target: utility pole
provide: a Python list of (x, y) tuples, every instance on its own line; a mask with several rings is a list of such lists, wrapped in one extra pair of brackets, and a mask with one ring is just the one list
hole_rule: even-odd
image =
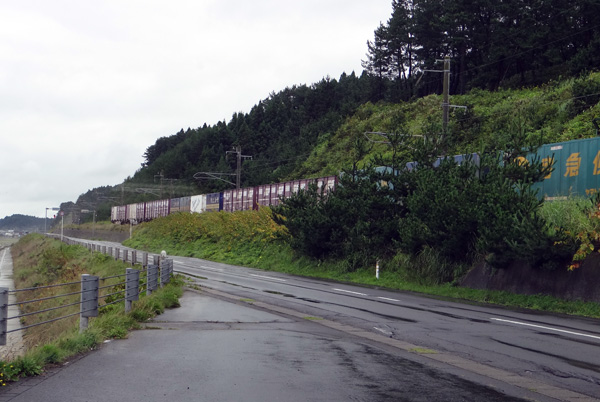
[(447, 131), (447, 128), (449, 120), (449, 106), (450, 108), (449, 99), (449, 90), (450, 84), (449, 86), (450, 76), (450, 59), (447, 55), (444, 59), (443, 78), (443, 101), (442, 105), (443, 111), (443, 135), (446, 135)]
[(423, 70), (423, 73), (415, 85), (415, 88), (419, 83), (425, 72), (430, 72), (443, 73), (443, 98), (442, 107), (443, 111), (442, 126), (442, 139), (447, 133), (448, 126), (449, 120), (449, 111), (450, 107), (466, 109), (466, 106), (450, 105), (449, 100), (450, 76), (450, 56), (445, 56), (444, 60), (436, 60), (437, 63), (443, 61), (444, 65), (442, 70)]
[(241, 145), (240, 147), (239, 145), (235, 147), (235, 151), (227, 151), (226, 154), (233, 153), (237, 154), (236, 155), (237, 162), (236, 175), (236, 189), (240, 189), (241, 177), (241, 165), (242, 159), (252, 159), (252, 156), (244, 155), (242, 155), (241, 150)]

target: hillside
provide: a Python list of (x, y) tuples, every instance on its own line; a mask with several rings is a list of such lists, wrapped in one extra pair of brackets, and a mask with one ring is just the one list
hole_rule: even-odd
[[(44, 227), (44, 219), (25, 215), (16, 214), (11, 216), (8, 216), (0, 220), (0, 230), (13, 230), (19, 232), (39, 232), (43, 231)], [(48, 227), (51, 222), (49, 218), (48, 222)]]
[[(130, 181), (141, 182), (160, 173), (170, 178), (193, 184), (193, 173), (200, 171), (234, 172), (235, 158), (228, 160), (226, 152), (234, 145), (240, 145), (244, 154), (252, 155), (254, 159), (243, 163), (242, 186), (247, 186), (290, 179), (336, 174), (352, 163), (352, 141), (368, 132), (405, 133), (414, 136), (437, 136), (441, 131), (441, 95), (431, 95), (408, 102), (392, 103), (344, 103), (338, 100), (334, 109), (324, 109), (321, 114), (304, 122), (298, 94), (307, 90), (317, 94), (321, 86), (310, 89), (289, 88), (261, 102), (247, 115), (238, 114), (227, 124), (188, 130), (159, 140), (147, 150), (147, 162)], [(486, 149), (501, 149), (515, 132), (527, 132), (527, 145), (535, 145), (595, 136), (596, 132), (592, 120), (600, 115), (600, 73), (592, 73), (581, 77), (552, 82), (540, 87), (491, 91), (475, 89), (463, 95), (451, 96), (451, 104), (467, 107), (451, 109), (448, 132), (454, 138), (455, 146), (449, 153), (477, 152)], [(339, 82), (334, 80), (324, 81), (319, 85), (331, 87), (333, 94), (343, 90), (350, 80), (359, 83), (364, 78), (342, 77)], [(201, 192), (217, 191), (230, 186), (221, 182), (203, 182), (198, 184)], [(385, 146), (376, 144), (382, 137), (370, 136), (374, 143), (370, 154), (385, 151)], [(273, 132), (280, 125), (277, 135), (263, 132), (264, 126)], [(354, 110), (342, 113), (342, 104)], [(258, 126), (246, 123), (260, 121)]]

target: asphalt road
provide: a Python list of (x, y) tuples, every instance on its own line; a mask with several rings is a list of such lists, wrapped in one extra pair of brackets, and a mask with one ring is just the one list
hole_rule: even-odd
[[(600, 321), (596, 320), (451, 302), (402, 292), (360, 287), (292, 276), (173, 256), (177, 271), (202, 277), (196, 279), (201, 286), (274, 305), (286, 307), (304, 314), (319, 317), (412, 344), (417, 348), (430, 349), (432, 355), (440, 353), (449, 354), (483, 365), (503, 370), (525, 379), (593, 397), (600, 397)], [(476, 365), (474, 371), (481, 372), (482, 368)]]
[(481, 384), (420, 362), (408, 353), (392, 350), (306, 319), (268, 311), (243, 301), (224, 300), (218, 296), (187, 291), (181, 301), (181, 308), (170, 310), (146, 325), (148, 329), (131, 333), (128, 339), (109, 342), (97, 351), (57, 368), (42, 376), (11, 385), (9, 389), (0, 391), (0, 401), (22, 402), (105, 401), (151, 402), (156, 401), (299, 401), (522, 401), (489, 384)]
[[(362, 366), (362, 362), (383, 363), (381, 368), (373, 368), (369, 378), (395, 378), (375, 399), (360, 397), (356, 400), (417, 400), (430, 387), (445, 390), (446, 398), (439, 394), (425, 400), (448, 400), (448, 394), (459, 395), (456, 400), (496, 400), (497, 395), (471, 398), (484, 390), (499, 390), (501, 397), (515, 396), (538, 400), (595, 400), (600, 397), (600, 321), (595, 320), (453, 302), (407, 293), (335, 283), (181, 257), (173, 257), (175, 270), (192, 276), (196, 284), (215, 297), (235, 303), (251, 303), (253, 309), (261, 309), (300, 322), (310, 321), (313, 329), (300, 331), (310, 338), (303, 348), (319, 344), (319, 331), (336, 331), (314, 353), (336, 363), (329, 369), (334, 371), (344, 360), (331, 354), (328, 342), (350, 342), (341, 347), (350, 367)], [(386, 399), (387, 397), (406, 398), (406, 394), (394, 392), (394, 383), (405, 379), (416, 386), (409, 399)], [(315, 367), (318, 379), (322, 373)], [(418, 378), (423, 378), (425, 383), (419, 383)], [(471, 394), (470, 387), (478, 390)], [(435, 382), (441, 378), (448, 382)], [(351, 394), (363, 395), (354, 390)]]

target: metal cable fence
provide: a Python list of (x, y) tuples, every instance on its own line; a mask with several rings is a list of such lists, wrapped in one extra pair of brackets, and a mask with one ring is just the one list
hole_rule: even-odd
[[(101, 278), (91, 275), (83, 274), (80, 281), (15, 290), (0, 287), (0, 345), (6, 345), (7, 334), (38, 326), (45, 325), (79, 315), (80, 319), (80, 331), (87, 329), (89, 317), (99, 316), (99, 309), (119, 303), (124, 301), (126, 313), (131, 310), (133, 301), (138, 300), (141, 293), (149, 295), (159, 287), (169, 282), (173, 272), (173, 260), (154, 255), (150, 258), (147, 252), (138, 254), (135, 250), (115, 248), (71, 238), (64, 238), (63, 241), (68, 244), (77, 244), (87, 248), (92, 252), (99, 252), (131, 264), (132, 268), (126, 268), (126, 273)], [(57, 295), (46, 296), (41, 294), (53, 288), (66, 287), (65, 293)], [(19, 312), (9, 316), (9, 307)], [(9, 303), (9, 296), (13, 296), (18, 301)], [(31, 294), (30, 299), (22, 300), (24, 294)], [(10, 320), (15, 320), (16, 324), (9, 326)], [(141, 269), (133, 268), (139, 263)], [(74, 312), (75, 306), (79, 306), (78, 311)], [(118, 278), (125, 278), (115, 282)], [(77, 284), (79, 289), (75, 290)], [(153, 263), (149, 264), (150, 259)]]

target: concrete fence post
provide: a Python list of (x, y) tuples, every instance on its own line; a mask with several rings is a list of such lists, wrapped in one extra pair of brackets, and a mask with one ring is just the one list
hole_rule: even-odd
[(157, 288), (158, 287), (158, 283), (159, 265), (150, 264), (148, 265), (147, 266), (147, 294), (148, 296), (152, 294)]
[(117, 248), (115, 248), (115, 260), (119, 260), (120, 256), (120, 250), (117, 246)]
[(173, 271), (173, 260), (168, 258), (162, 259), (161, 257), (160, 262), (160, 286), (162, 287), (170, 281), (170, 277)]
[(99, 277), (86, 274), (82, 274), (81, 279), (81, 292), (80, 315), (80, 325), (79, 332), (82, 333), (87, 329), (89, 317), (94, 317), (98, 316), (98, 309)]
[(135, 250), (134, 249), (131, 253), (131, 264), (132, 266), (136, 264), (137, 262), (137, 251)]
[(148, 265), (148, 253), (142, 253), (142, 265), (143, 267), (147, 267)]
[(125, 312), (131, 311), (133, 301), (137, 301), (139, 298), (139, 271), (135, 269), (131, 268), (126, 268), (126, 282), (125, 305)]
[(4, 287), (0, 287), (0, 345), (6, 345), (7, 341), (7, 329), (8, 307), (8, 293), (9, 289)]

